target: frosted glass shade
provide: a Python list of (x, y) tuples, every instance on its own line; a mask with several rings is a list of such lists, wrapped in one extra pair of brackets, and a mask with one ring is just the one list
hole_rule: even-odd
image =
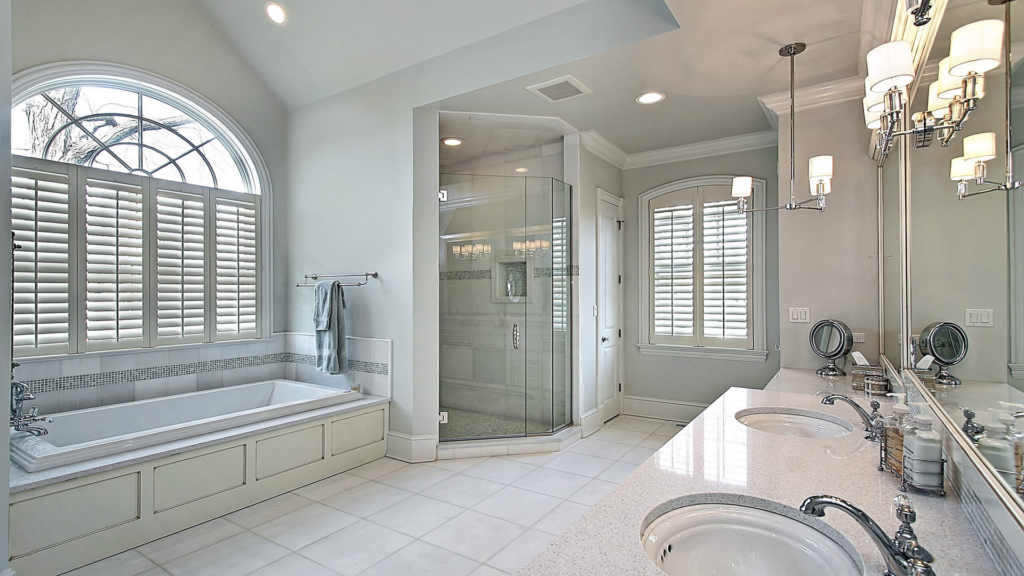
[(864, 113), (865, 117), (865, 124), (869, 130), (878, 130), (881, 126), (881, 120), (880, 113), (872, 112), (865, 107)]
[(734, 177), (732, 187), (732, 197), (741, 198), (747, 198), (752, 195), (753, 187), (752, 177), (746, 176), (742, 176), (738, 177)]
[(955, 96), (962, 94), (962, 78), (952, 76), (949, 71), (950, 69), (950, 58), (946, 57), (940, 61), (938, 67), (938, 97), (952, 100)]
[(971, 73), (983, 74), (999, 66), (1001, 61), (1004, 30), (1004, 23), (1000, 20), (982, 20), (962, 27), (953, 32), (951, 36), (950, 55), (950, 66), (949, 71), (952, 76), (959, 77), (966, 76)]
[(865, 78), (865, 90), (866, 96), (864, 99), (864, 106), (868, 111), (873, 112), (882, 113), (885, 107), (884, 103), (885, 93), (878, 93), (871, 90), (871, 86), (875, 83), (871, 77)]
[(814, 181), (831, 178), (833, 175), (833, 157), (830, 155), (823, 155), (810, 158), (809, 163), (809, 177)]
[(969, 163), (985, 162), (996, 158), (996, 133), (985, 133), (977, 134), (964, 138), (963, 144), (964, 148), (964, 159)]
[(928, 111), (932, 113), (936, 119), (940, 119), (947, 114), (951, 100), (939, 97), (939, 82), (935, 81), (929, 86), (928, 95)]
[(876, 47), (867, 54), (868, 77), (874, 81), (871, 87), (872, 92), (884, 93), (893, 88), (903, 88), (910, 84), (915, 78), (911, 46), (907, 41), (895, 41)]
[(953, 158), (951, 162), (950, 175), (950, 179), (954, 181), (970, 180), (974, 178), (974, 169), (973, 164), (968, 162), (963, 157)]

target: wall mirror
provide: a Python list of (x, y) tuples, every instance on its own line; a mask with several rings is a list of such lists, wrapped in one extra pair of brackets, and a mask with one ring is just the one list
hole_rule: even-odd
[[(987, 181), (1001, 183), (1007, 179), (1008, 162), (1024, 147), (1024, 130), (1010, 134), (1008, 117), (1013, 113), (1024, 127), (1024, 50), (1017, 50), (984, 75), (984, 96), (962, 129), (946, 147), (936, 140), (926, 148), (904, 140), (904, 198), (890, 198), (888, 163), (880, 173), (883, 234), (881, 242), (884, 354), (930, 404), (939, 410), (958, 443), (984, 471), (991, 485), (1018, 518), (1024, 518), (1019, 457), (1015, 459), (1011, 440), (1009, 459), (993, 456), (984, 444), (979, 451), (976, 438), (961, 433), (967, 411), (975, 413), (974, 422), (985, 427), (989, 439), (1004, 438), (1009, 412), (1024, 401), (1024, 195), (1024, 189), (976, 194), (994, 186), (975, 182), (975, 160), (968, 160), (967, 176), (960, 157), (971, 157), (971, 146), (984, 139), (992, 151), (983, 155)], [(934, 109), (938, 117), (949, 103), (938, 98), (943, 86), (942, 60), (950, 54), (950, 36), (964, 25), (983, 20), (1006, 21), (1009, 5), (1009, 21), (1004, 38), (1006, 47), (1024, 39), (1024, 2), (996, 5), (980, 0), (950, 0), (940, 18), (924, 71), (910, 90), (910, 113)], [(893, 267), (889, 233), (902, 226), (905, 267)], [(906, 307), (897, 309), (892, 292), (906, 299)], [(904, 313), (902, 329), (888, 317)], [(902, 280), (902, 287), (891, 287), (892, 273)], [(926, 368), (918, 365), (928, 355), (936, 360)], [(1024, 179), (1022, 165), (1017, 165), (1015, 180)], [(903, 201), (903, 217), (893, 215)], [(1013, 67), (1008, 79), (1006, 63)], [(895, 344), (888, 337), (898, 333)]]

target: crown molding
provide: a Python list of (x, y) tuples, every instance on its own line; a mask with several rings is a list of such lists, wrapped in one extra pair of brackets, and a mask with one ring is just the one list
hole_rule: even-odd
[[(850, 77), (798, 89), (795, 92), (796, 111), (802, 111), (832, 105), (844, 102), (864, 98), (864, 79), (859, 77)], [(790, 100), (790, 93), (786, 91), (759, 97), (758, 100), (768, 120), (774, 129), (778, 127), (778, 115), (789, 114)]]
[(581, 143), (587, 150), (620, 169), (625, 169), (629, 155), (605, 137), (593, 130), (580, 133)]
[(631, 169), (711, 157), (728, 154), (778, 146), (778, 134), (774, 131), (760, 132), (724, 138), (628, 155), (624, 169)]

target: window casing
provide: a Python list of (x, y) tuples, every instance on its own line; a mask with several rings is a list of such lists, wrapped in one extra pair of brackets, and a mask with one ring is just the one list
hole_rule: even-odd
[[(640, 195), (640, 238), (641, 319), (639, 348), (644, 354), (678, 355), (751, 361), (762, 361), (766, 358), (764, 304), (764, 213), (741, 214), (736, 211), (730, 188), (731, 176), (712, 176), (671, 183)], [(755, 180), (754, 206), (763, 206), (765, 183)]]
[(22, 247), (15, 251), (14, 308), (15, 356), (19, 357), (174, 345), (259, 337), (261, 333), (260, 302), (260, 196), (32, 158), (13, 156), (12, 213), (15, 242)]

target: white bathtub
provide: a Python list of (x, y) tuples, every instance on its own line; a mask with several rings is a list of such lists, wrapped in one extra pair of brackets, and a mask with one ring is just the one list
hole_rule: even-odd
[(286, 380), (274, 380), (263, 382), (55, 414), (52, 423), (41, 423), (50, 433), (38, 438), (26, 433), (11, 431), (11, 459), (25, 470), (33, 472), (244, 425), (361, 399), (360, 393)]

